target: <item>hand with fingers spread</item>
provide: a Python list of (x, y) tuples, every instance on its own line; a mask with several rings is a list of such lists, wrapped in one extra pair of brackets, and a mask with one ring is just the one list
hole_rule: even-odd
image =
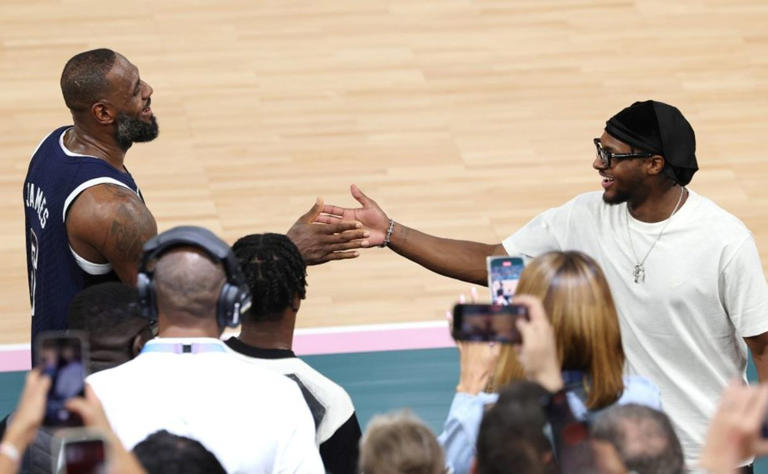
[(368, 239), (370, 246), (383, 246), (386, 233), (389, 225), (390, 219), (379, 206), (376, 202), (365, 195), (358, 187), (353, 184), (350, 188), (351, 194), (363, 207), (352, 209), (326, 204), (322, 210), (322, 214), (315, 218), (315, 222), (327, 224), (332, 224), (347, 221), (354, 221), (361, 222), (370, 232)]
[(360, 254), (353, 249), (370, 247), (369, 231), (363, 228), (362, 224), (351, 219), (342, 218), (330, 220), (325, 224), (319, 218), (323, 209), (328, 207), (320, 197), (308, 212), (299, 218), (286, 234), (298, 248), (307, 265), (315, 265), (334, 260), (354, 258)]
[(563, 387), (561, 369), (558, 357), (555, 337), (553, 328), (539, 299), (528, 295), (518, 295), (513, 298), (512, 303), (524, 305), (528, 308), (529, 319), (519, 318), (516, 323), (522, 337), (522, 344), (516, 347), (518, 359), (524, 370), (527, 378), (538, 383), (551, 392), (556, 392)]
[(753, 456), (768, 455), (768, 440), (762, 437), (762, 428), (768, 409), (768, 385), (752, 386), (745, 385), (737, 379), (731, 381), (723, 393), (718, 409), (710, 424), (709, 430), (700, 461), (700, 466), (714, 474), (736, 473), (738, 464)]

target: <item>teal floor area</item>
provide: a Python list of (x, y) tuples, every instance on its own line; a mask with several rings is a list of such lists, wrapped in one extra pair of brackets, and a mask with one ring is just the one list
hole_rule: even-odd
[[(417, 415), (436, 433), (440, 432), (458, 380), (458, 353), (455, 348), (304, 356), (305, 361), (344, 387), (349, 393), (355, 404), (360, 422), (363, 429), (374, 415), (407, 408)], [(15, 406), (24, 382), (25, 372), (0, 372), (0, 417), (10, 412)], [(768, 474), (768, 459), (757, 462), (755, 473)], [(749, 380), (756, 380), (756, 373), (750, 360), (748, 374)]]

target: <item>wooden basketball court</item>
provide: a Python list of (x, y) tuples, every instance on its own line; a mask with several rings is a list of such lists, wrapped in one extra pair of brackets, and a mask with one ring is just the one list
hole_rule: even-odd
[[(152, 143), (134, 145), (126, 160), (162, 230), (181, 224), (205, 225), (230, 242), (247, 233), (285, 230), (321, 196), (333, 204), (354, 205), (347, 187), (355, 182), (396, 220), (434, 234), (497, 243), (542, 210), (562, 203), (578, 193), (600, 189), (599, 178), (591, 166), (594, 155), (593, 137), (600, 136), (605, 120), (632, 101), (653, 98), (679, 106), (697, 131), (700, 170), (690, 186), (741, 218), (755, 234), (765, 267), (768, 259), (768, 171), (765, 115), (768, 108), (768, 7), (764, 1), (605, 1), (397, 0), (135, 1), (127, 2), (2, 0), (0, 10), (0, 170), (1, 221), (0, 343), (26, 343), (29, 338), (29, 303), (25, 261), (22, 184), (30, 155), (39, 141), (56, 127), (71, 122), (57, 84), (66, 59), (85, 49), (107, 46), (128, 56), (154, 90), (152, 106), (160, 125), (160, 137)], [(308, 297), (299, 316), (302, 328), (438, 320), (468, 285), (434, 275), (384, 249), (372, 249), (351, 260), (310, 268)]]

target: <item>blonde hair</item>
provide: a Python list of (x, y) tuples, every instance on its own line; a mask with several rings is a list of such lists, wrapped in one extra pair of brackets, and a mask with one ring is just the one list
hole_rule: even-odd
[[(581, 370), (590, 376), (584, 382), (588, 397), (586, 404), (589, 410), (602, 408), (612, 404), (620, 397), (624, 387), (622, 374), (625, 357), (622, 346), (618, 317), (607, 281), (600, 267), (591, 257), (577, 251), (557, 252), (545, 254), (531, 261), (522, 273), (515, 293), (532, 295), (541, 299), (554, 329), (558, 356), (563, 370)], [(504, 346), (490, 388), (495, 391), (512, 380), (523, 378), (523, 371), (511, 346)]]
[(366, 474), (398, 474), (402, 473), (417, 474), (443, 474), (445, 470), (445, 462), (443, 452), (434, 435), (422, 422), (408, 411), (404, 411), (391, 414), (377, 415), (369, 423), (360, 441), (359, 472)]

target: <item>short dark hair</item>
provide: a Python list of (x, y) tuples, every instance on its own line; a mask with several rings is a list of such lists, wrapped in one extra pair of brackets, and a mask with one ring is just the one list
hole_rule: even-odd
[(95, 333), (108, 331), (113, 332), (116, 326), (125, 321), (148, 321), (141, 316), (138, 298), (138, 293), (136, 289), (120, 282), (105, 282), (85, 288), (76, 294), (70, 303), (67, 320), (69, 329), (76, 329)]
[(132, 451), (148, 474), (225, 474), (226, 472), (217, 458), (197, 440), (173, 434), (165, 430), (161, 430), (150, 435), (134, 447)]
[(594, 439), (606, 441), (613, 444), (627, 469), (642, 474), (676, 474), (685, 472), (684, 461), (681, 445), (668, 417), (662, 412), (645, 406), (634, 404), (627, 404), (610, 408), (596, 418), (591, 428), (591, 434)]
[(503, 388), (495, 405), (484, 414), (478, 434), (476, 460), (478, 474), (505, 474), (509, 473), (534, 474), (553, 472), (554, 465), (546, 466), (543, 461), (546, 454), (551, 451), (551, 446), (543, 431), (547, 421), (542, 404), (548, 395), (547, 390), (535, 383), (522, 380), (512, 382)]
[(86, 110), (106, 93), (111, 86), (106, 76), (114, 65), (117, 55), (113, 50), (102, 48), (83, 52), (76, 55), (67, 62), (62, 72), (60, 84), (65, 103), (70, 110), (79, 112)]
[(252, 295), (252, 306), (247, 315), (252, 321), (265, 320), (278, 317), (286, 308), (291, 307), (296, 296), (303, 300), (306, 296), (306, 265), (297, 247), (286, 235), (273, 233), (253, 234), (242, 237), (231, 247), (240, 261), (241, 267)]
[(75, 295), (69, 307), (67, 325), (68, 329), (87, 331), (91, 352), (89, 367), (91, 373), (116, 366), (134, 357), (134, 343), (137, 336), (141, 334), (144, 340), (152, 337), (150, 322), (141, 316), (137, 289), (119, 282), (106, 282), (88, 287)]

